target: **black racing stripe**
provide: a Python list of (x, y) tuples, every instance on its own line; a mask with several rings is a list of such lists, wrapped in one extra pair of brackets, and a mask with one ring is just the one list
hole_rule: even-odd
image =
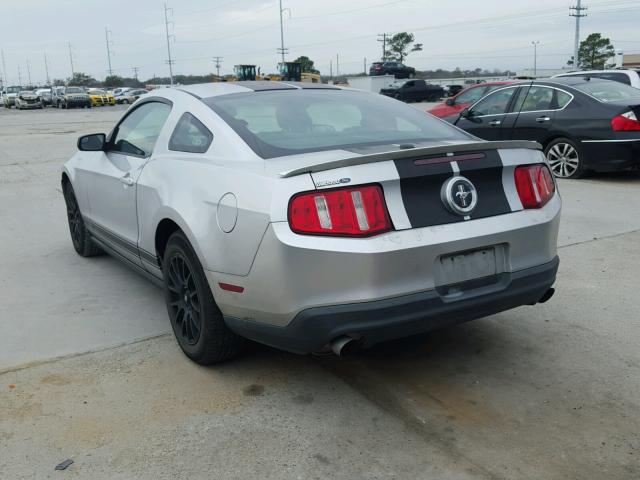
[(472, 219), (510, 213), (511, 209), (502, 182), (503, 165), (497, 150), (485, 151), (486, 157), (483, 159), (467, 161), (458, 163), (461, 175), (469, 179), (475, 185), (478, 195), (478, 205), (470, 215)]
[[(407, 215), (413, 228), (465, 221), (464, 216), (453, 213), (443, 203), (441, 196), (443, 184), (454, 175), (454, 170), (450, 162), (442, 163), (430, 163), (420, 162), (416, 165), (417, 160), (429, 160), (427, 157), (394, 160), (400, 179), (401, 194)], [(477, 206), (470, 216), (472, 218), (482, 218), (511, 212), (502, 183), (502, 163), (497, 150), (477, 152), (485, 154), (483, 158), (477, 158), (456, 162), (461, 175), (469, 179), (476, 188), (478, 199)]]

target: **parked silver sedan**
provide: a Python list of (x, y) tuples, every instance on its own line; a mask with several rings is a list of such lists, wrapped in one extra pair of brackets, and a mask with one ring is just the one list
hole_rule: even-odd
[(332, 351), (337, 353), (478, 318), (523, 305), (530, 305), (550, 299), (559, 262), (556, 247), (561, 201), (539, 145), (529, 142), (485, 142), (418, 110), (383, 96), (325, 85), (257, 81), (199, 85), (153, 91), (133, 104), (109, 134), (85, 135), (78, 140), (79, 151), (63, 166), (62, 182), (73, 246), (82, 257), (108, 252), (163, 287), (170, 321), (181, 348), (193, 361), (209, 365), (239, 353), (246, 338), (297, 353)]

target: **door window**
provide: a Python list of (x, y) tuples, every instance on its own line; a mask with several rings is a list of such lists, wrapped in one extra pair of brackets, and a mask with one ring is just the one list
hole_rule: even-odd
[(186, 111), (182, 116), (178, 122), (170, 139), (169, 144), (169, 150), (193, 153), (205, 153), (208, 149), (213, 139), (213, 134), (195, 117)]
[(538, 86), (533, 85), (529, 88), (520, 109), (521, 112), (536, 111), (548, 110), (552, 109), (553, 97), (554, 89), (546, 87)]
[(458, 95), (455, 100), (455, 104), (472, 104), (478, 101), (483, 96), (485, 91), (486, 91), (486, 87), (477, 87), (475, 88), (471, 88), (464, 92)]
[(112, 139), (110, 151), (118, 152), (129, 155), (144, 156), (149, 156), (152, 152), (161, 130), (170, 112), (171, 107), (165, 103), (155, 102), (144, 103), (144, 104), (137, 108), (124, 118), (117, 128), (115, 138)]
[(506, 113), (512, 97), (517, 89), (515, 88), (508, 88), (503, 90), (499, 90), (491, 94), (473, 106), (471, 113), (475, 116), (497, 115)]
[(561, 109), (568, 105), (568, 103), (572, 100), (572, 96), (569, 94), (565, 92), (560, 90), (556, 90), (557, 101), (557, 108)]

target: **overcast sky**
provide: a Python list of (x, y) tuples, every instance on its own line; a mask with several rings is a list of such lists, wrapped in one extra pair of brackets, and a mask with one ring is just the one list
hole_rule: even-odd
[[(331, 59), (334, 70), (338, 53), (341, 73), (362, 71), (365, 56), (368, 63), (379, 59), (382, 47), (376, 40), (377, 33), (414, 32), (417, 41), (424, 44), (424, 50), (410, 55), (406, 63), (419, 69), (494, 68), (515, 70), (531, 67), (533, 63), (532, 41), (538, 41), (538, 68), (554, 68), (563, 66), (572, 53), (575, 20), (569, 16), (569, 6), (576, 1), (549, 0), (311, 0), (283, 0), (285, 45), (290, 51), (288, 60), (307, 54), (322, 72), (328, 74)], [(1, 12), (0, 46), (4, 52), (7, 83), (17, 83), (20, 67), (23, 83), (27, 83), (27, 64), (29, 60), (32, 81), (37, 84), (45, 81), (44, 55), (46, 51), (50, 78), (68, 78), (71, 72), (67, 42), (71, 43), (75, 70), (103, 79), (107, 73), (105, 26), (112, 32), (112, 67), (118, 75), (132, 76), (132, 67), (138, 66), (140, 79), (168, 74), (163, 2), (159, 0), (4, 0)], [(214, 72), (213, 55), (224, 56), (222, 73), (231, 73), (234, 64), (249, 63), (261, 66), (263, 72), (274, 72), (279, 58), (275, 50), (280, 46), (278, 0), (168, 0), (175, 39), (171, 46), (175, 61), (174, 74), (197, 74)], [(582, 39), (590, 32), (600, 32), (612, 40), (616, 48), (629, 52), (640, 52), (640, 0), (593, 0), (583, 2), (590, 8), (582, 22)]]

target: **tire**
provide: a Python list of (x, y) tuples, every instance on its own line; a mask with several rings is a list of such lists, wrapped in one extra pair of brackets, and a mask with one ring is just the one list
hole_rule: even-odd
[(194, 251), (183, 232), (177, 231), (169, 237), (163, 260), (163, 271), (165, 299), (171, 324), (176, 338), (185, 355), (198, 364), (209, 365), (227, 360), (237, 355), (242, 349), (245, 341), (226, 326), (221, 312), (216, 304), (202, 267)]
[(395, 93), (393, 98), (400, 101), (404, 101), (401, 94), (397, 93)]
[(67, 209), (67, 215), (70, 233), (74, 248), (78, 254), (84, 257), (89, 257), (103, 255), (104, 251), (94, 243), (88, 230), (85, 225), (72, 187), (70, 183), (66, 182), (63, 185), (63, 193)]
[(122, 100), (122, 104), (128, 105), (129, 103), (129, 101), (125, 99), (126, 100)]
[(552, 172), (557, 178), (577, 179), (585, 176), (586, 172), (584, 165), (580, 159), (582, 154), (576, 142), (567, 138), (562, 137), (555, 139), (547, 145), (544, 152)]
[(438, 95), (434, 94), (432, 94), (428, 96), (427, 101), (430, 102), (436, 102), (438, 99), (439, 98)]

